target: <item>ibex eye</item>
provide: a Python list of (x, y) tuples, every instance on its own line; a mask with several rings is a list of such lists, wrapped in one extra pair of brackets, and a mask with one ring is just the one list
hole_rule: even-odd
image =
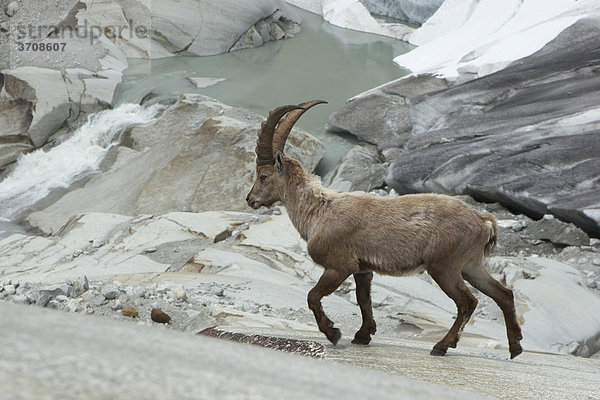
[(267, 179), (267, 176), (265, 175), (261, 175), (260, 177), (260, 181), (263, 182)]

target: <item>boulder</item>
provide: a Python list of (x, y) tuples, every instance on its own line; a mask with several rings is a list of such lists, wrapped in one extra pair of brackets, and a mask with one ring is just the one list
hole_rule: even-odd
[(344, 106), (330, 116), (327, 123), (328, 129), (334, 131), (344, 131), (350, 133), (363, 141), (376, 145), (381, 150), (393, 147), (403, 147), (412, 131), (412, 126), (410, 116), (411, 110), (409, 106), (410, 100), (414, 97), (421, 94), (445, 89), (450, 86), (446, 80), (437, 78), (431, 75), (421, 75), (419, 76), (407, 76), (393, 81), (358, 95), (349, 100)]
[[(26, 136), (28, 130), (32, 120), (32, 103), (22, 99), (20, 100), (0, 99), (0, 139), (5, 140), (9, 138), (22, 138)], [(0, 163), (0, 168), (3, 166)]]
[(20, 67), (15, 69), (2, 71), (5, 77), (5, 88), (7, 93), (16, 99), (21, 99), (34, 105), (32, 112), (32, 119), (27, 132), (33, 145), (39, 147), (44, 144), (49, 136), (58, 130), (69, 117), (70, 105), (70, 99), (61, 72), (56, 70), (34, 67)]
[(407, 23), (421, 25), (436, 12), (444, 0), (360, 0), (367, 8), (371, 14), (393, 18)]
[[(112, 157), (113, 163), (106, 166), (105, 171), (90, 178), (82, 187), (75, 189), (41, 211), (32, 213), (28, 218), (29, 223), (47, 232), (55, 232), (73, 215), (85, 212), (96, 211), (133, 215), (143, 213), (155, 214), (176, 211), (247, 210), (245, 198), (254, 180), (256, 135), (262, 121), (262, 117), (245, 110), (231, 107), (204, 96), (196, 95), (182, 95), (176, 104), (167, 109), (155, 122), (133, 128), (124, 138), (124, 146), (114, 149)], [(324, 148), (315, 138), (300, 130), (293, 130), (289, 138), (286, 152), (301, 161), (308, 170), (314, 169), (324, 153)], [(96, 201), (101, 196), (102, 202)]]
[(338, 191), (363, 191), (368, 192), (372, 190), (383, 186), (389, 164), (384, 163), (375, 146), (364, 144), (359, 144), (351, 148), (344, 156), (330, 178), (327, 183), (328, 188)]
[(563, 220), (574, 223), (590, 233), (600, 234), (600, 194), (598, 178), (600, 174), (599, 108), (596, 94), (600, 87), (600, 76), (595, 72), (600, 64), (600, 52), (596, 39), (600, 32), (598, 19), (583, 19), (567, 29), (540, 51), (514, 63), (510, 67), (479, 79), (413, 98), (411, 104), (412, 133), (405, 144), (405, 151), (400, 154), (391, 167), (386, 182), (400, 193), (429, 191), (468, 194), (487, 201), (496, 201), (537, 218), (545, 214), (553, 214)]

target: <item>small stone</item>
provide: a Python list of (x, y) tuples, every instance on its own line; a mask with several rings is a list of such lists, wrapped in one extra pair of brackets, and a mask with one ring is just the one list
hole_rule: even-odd
[(105, 245), (105, 244), (102, 240), (96, 239), (91, 240), (92, 248), (99, 248)]
[(81, 296), (85, 293), (86, 290), (83, 285), (81, 281), (75, 281), (72, 286), (71, 288), (70, 295), (71, 298), (77, 298)]
[(74, 313), (76, 312), (80, 312), (84, 310), (84, 307), (81, 299), (72, 299), (74, 298), (67, 300), (67, 308), (70, 312)]
[(185, 289), (181, 288), (177, 288), (173, 290), (173, 294), (174, 294), (176, 299), (182, 301), (186, 300), (187, 296)]
[(216, 235), (214, 239), (214, 243), (217, 243), (222, 241), (228, 238), (232, 235), (232, 231), (229, 229), (227, 229)]
[(46, 307), (52, 298), (52, 296), (48, 294), (40, 294), (35, 304), (38, 306), (42, 307)]
[(119, 294), (119, 290), (116, 286), (112, 285), (106, 285), (102, 287), (101, 292), (104, 297), (109, 300), (117, 298)]
[(66, 302), (68, 299), (68, 297), (64, 295), (60, 295), (55, 297), (55, 300), (61, 303)]
[(61, 303), (53, 299), (52, 300), (51, 299), (47, 305), (48, 308), (57, 309), (61, 309)]
[(125, 316), (133, 318), (137, 318), (139, 315), (138, 311), (133, 307), (126, 307), (120, 312)]
[(109, 306), (110, 306), (112, 310), (119, 310), (123, 308), (123, 306), (120, 300), (119, 299), (115, 299), (111, 301), (110, 300)]
[(8, 295), (13, 295), (16, 293), (16, 289), (14, 285), (10, 284), (4, 286), (4, 292)]
[(169, 322), (171, 319), (171, 317), (158, 308), (153, 308), (151, 312), (151, 317), (152, 321), (165, 324)]
[(142, 251), (142, 254), (148, 254), (155, 253), (158, 249), (155, 247), (151, 247), (153, 248), (147, 248)]
[(592, 260), (592, 264), (596, 266), (600, 266), (600, 258), (596, 258)]
[(95, 290), (89, 290), (84, 293), (82, 297), (84, 301), (85, 301), (91, 305), (95, 306), (99, 306), (103, 304), (106, 300), (105, 296), (101, 293), (94, 289)]
[(81, 282), (85, 291), (89, 290), (89, 282), (87, 276), (83, 275), (85, 276), (80, 277), (79, 279)]
[(26, 305), (30, 304), (29, 300), (25, 295), (21, 294), (20, 295), (16, 295), (12, 297), (12, 302), (19, 304), (26, 304)]

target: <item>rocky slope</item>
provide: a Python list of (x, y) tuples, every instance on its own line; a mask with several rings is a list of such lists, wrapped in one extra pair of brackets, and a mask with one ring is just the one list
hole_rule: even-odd
[[(0, 274), (4, 277), (0, 286), (0, 298), (26, 304), (32, 303), (70, 311), (118, 316), (124, 307), (133, 307), (147, 320), (151, 308), (161, 308), (173, 317), (173, 326), (183, 330), (199, 330), (210, 326), (233, 327), (293, 327), (302, 331), (316, 331), (312, 315), (306, 306), (306, 294), (319, 278), (322, 270), (310, 260), (305, 245), (291, 224), (285, 212), (276, 208), (255, 214), (228, 211), (196, 213), (173, 212), (159, 216), (146, 215), (131, 217), (116, 214), (88, 213), (72, 218), (56, 235), (45, 237), (14, 235), (0, 242)], [(517, 311), (525, 333), (524, 349), (590, 356), (600, 350), (600, 318), (589, 310), (600, 309), (600, 242), (590, 240), (582, 231), (549, 217), (541, 221), (533, 221), (523, 216), (515, 216), (491, 204), (487, 209), (498, 216), (501, 238), (496, 256), (490, 259), (489, 267), (496, 277), (515, 291)], [(379, 337), (418, 338), (432, 342), (451, 324), (456, 308), (427, 275), (400, 278), (376, 277), (372, 291)], [(490, 299), (477, 293), (480, 302), (473, 321), (466, 329), (463, 343), (485, 348), (506, 348), (505, 331), (500, 311)], [(323, 303), (346, 335), (351, 335), (360, 322), (352, 282), (347, 282)]]

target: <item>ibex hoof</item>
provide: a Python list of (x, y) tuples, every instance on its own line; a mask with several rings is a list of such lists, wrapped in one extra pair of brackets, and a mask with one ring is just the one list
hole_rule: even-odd
[(337, 328), (330, 328), (326, 334), (327, 337), (332, 344), (335, 345), (338, 343), (342, 335), (341, 334), (340, 330)]
[(370, 337), (361, 337), (355, 336), (353, 340), (352, 339), (352, 343), (357, 344), (363, 345), (367, 345), (370, 343), (371, 339)]
[(446, 350), (437, 348), (435, 348), (435, 347), (431, 350), (430, 355), (437, 356), (443, 356), (446, 354)]
[(509, 358), (513, 359), (522, 353), (523, 350), (522, 349), (520, 345), (518, 347), (510, 350), (511, 357)]

